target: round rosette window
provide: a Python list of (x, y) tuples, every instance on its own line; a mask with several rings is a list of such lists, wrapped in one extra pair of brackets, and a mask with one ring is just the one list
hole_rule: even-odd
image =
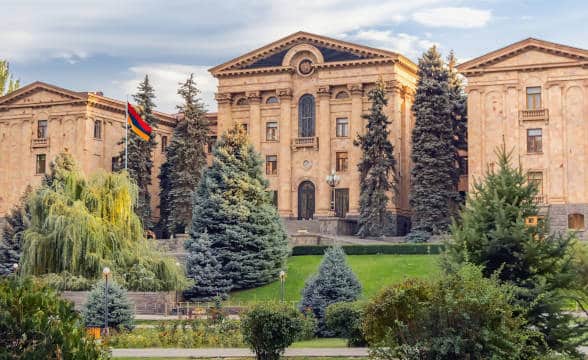
[(299, 63), (298, 68), (298, 72), (302, 75), (306, 76), (312, 74), (312, 73), (314, 69), (312, 61), (309, 59), (304, 59)]

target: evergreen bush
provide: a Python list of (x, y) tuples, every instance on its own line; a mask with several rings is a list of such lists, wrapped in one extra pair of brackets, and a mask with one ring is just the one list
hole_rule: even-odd
[(12, 208), (10, 212), (6, 217), (6, 223), (4, 227), (0, 228), (2, 232), (0, 239), (0, 275), (9, 275), (13, 273), (14, 269), (14, 264), (19, 264), (22, 251), (23, 240), (24, 232), (28, 227), (30, 223), (30, 211), (27, 203), (27, 199), (32, 190), (28, 185), (24, 194), (21, 198), (19, 203)]
[(362, 347), (368, 345), (363, 335), (362, 323), (365, 304), (357, 302), (340, 302), (328, 306), (326, 312), (326, 323), (327, 327), (335, 336), (347, 339), (347, 345), (350, 347)]
[[(129, 299), (126, 291), (115, 282), (109, 280), (108, 285), (108, 326), (117, 329), (132, 329), (134, 317), (134, 307)], [(83, 307), (82, 314), (84, 322), (87, 327), (104, 327), (106, 315), (105, 296), (106, 293), (105, 282), (99, 282), (91, 290)]]

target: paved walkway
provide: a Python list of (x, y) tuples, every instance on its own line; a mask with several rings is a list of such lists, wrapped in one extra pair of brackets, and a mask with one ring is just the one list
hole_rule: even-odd
[[(175, 357), (194, 358), (214, 358), (218, 357), (225, 358), (252, 357), (255, 355), (248, 349), (242, 348), (218, 348), (186, 349), (170, 348), (166, 349), (162, 348), (147, 348), (145, 349), (113, 349), (112, 354), (113, 357), (139, 357), (143, 358), (156, 357), (167, 357), (171, 358)], [(292, 357), (365, 357), (369, 354), (367, 348), (291, 348), (286, 350), (285, 356)]]

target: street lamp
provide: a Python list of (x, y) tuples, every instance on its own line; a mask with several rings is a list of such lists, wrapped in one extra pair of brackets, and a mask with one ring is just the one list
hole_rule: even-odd
[(103, 274), (105, 278), (105, 313), (104, 324), (105, 328), (104, 332), (106, 336), (107, 336), (109, 332), (108, 329), (108, 318), (109, 314), (108, 307), (108, 278), (110, 274), (111, 270), (107, 267), (103, 267)]
[(14, 263), (12, 267), (15, 274), (16, 275), (18, 275), (19, 265), (18, 263)]
[(339, 183), (341, 179), (339, 175), (336, 174), (335, 170), (332, 170), (331, 174), (330, 174), (326, 176), (326, 180), (327, 184), (331, 187), (331, 198), (330, 209), (332, 213), (333, 216), (335, 216), (335, 188)]
[[(175, 290), (175, 308), (179, 319), (180, 317), (180, 315), (178, 303), (178, 297), (179, 285), (176, 279)], [(181, 264), (178, 262), (176, 262), (175, 265), (179, 268)]]
[(284, 302), (285, 294), (285, 286), (286, 272), (282, 270), (281, 270), (279, 274), (280, 284), (281, 282), (280, 294), (281, 302)]

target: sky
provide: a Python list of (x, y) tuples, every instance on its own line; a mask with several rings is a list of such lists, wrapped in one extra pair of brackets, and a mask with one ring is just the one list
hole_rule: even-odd
[(445, 55), (452, 49), (460, 60), (465, 61), (523, 39), (532, 37), (588, 49), (588, 7), (584, 0), (477, 0), (250, 0), (246, 1), (150, 0), (2, 0), (0, 11), (0, 58), (10, 61), (11, 71), (25, 85), (34, 81), (42, 81), (77, 91), (103, 91), (105, 96), (121, 99), (134, 93), (139, 82), (147, 73), (155, 86), (157, 110), (176, 113), (178, 83), (186, 79), (190, 72), (194, 74), (208, 110), (215, 111), (214, 93), (217, 81), (207, 72), (210, 68), (297, 31), (305, 31), (401, 53), (416, 62), (421, 52), (436, 44)]

